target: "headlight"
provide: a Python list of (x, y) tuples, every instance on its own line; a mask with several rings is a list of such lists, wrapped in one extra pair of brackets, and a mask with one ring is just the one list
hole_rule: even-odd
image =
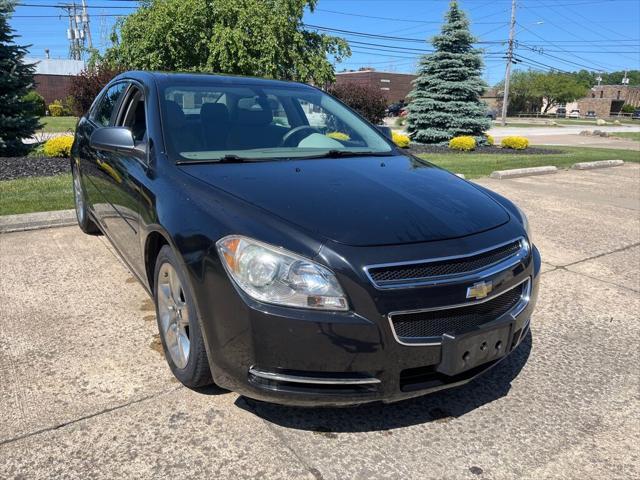
[(230, 235), (219, 240), (216, 245), (226, 271), (242, 290), (256, 300), (274, 304), (305, 308), (344, 311), (348, 310), (348, 304), (343, 291), (333, 273), (326, 268), (312, 261), (280, 248), (238, 235)]
[(527, 235), (529, 244), (533, 246), (533, 239), (529, 223), (528, 218), (524, 212), (516, 205), (516, 207), (521, 217), (523, 226)]

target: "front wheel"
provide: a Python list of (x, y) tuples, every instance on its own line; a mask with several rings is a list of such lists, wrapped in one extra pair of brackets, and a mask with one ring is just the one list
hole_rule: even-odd
[(155, 268), (154, 296), (156, 305), (157, 322), (166, 360), (175, 377), (184, 385), (191, 388), (200, 387), (211, 384), (212, 380), (202, 333), (199, 324), (192, 294), (186, 281), (186, 274), (182, 269), (174, 252), (169, 246), (165, 245), (160, 251), (157, 258)]
[(77, 220), (80, 229), (85, 233), (91, 235), (102, 234), (95, 222), (91, 218), (87, 206), (86, 197), (82, 185), (79, 173), (76, 165), (72, 162), (71, 170), (72, 170), (74, 201)]

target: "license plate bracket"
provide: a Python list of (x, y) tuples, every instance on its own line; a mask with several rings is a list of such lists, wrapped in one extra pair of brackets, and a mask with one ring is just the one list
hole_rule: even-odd
[(458, 335), (443, 334), (441, 348), (441, 361), (436, 370), (444, 374), (453, 376), (481, 365), (498, 359), (504, 356), (510, 348), (513, 329), (513, 321), (506, 324), (501, 324), (492, 328), (478, 330)]

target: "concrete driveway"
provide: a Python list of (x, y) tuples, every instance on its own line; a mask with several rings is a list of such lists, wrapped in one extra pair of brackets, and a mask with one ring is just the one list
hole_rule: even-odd
[(174, 381), (159, 352), (152, 303), (101, 237), (87, 237), (72, 227), (0, 235), (0, 478), (252, 478), (367, 479), (390, 478), (505, 479), (524, 478), (627, 479), (640, 477), (639, 332), (640, 328), (640, 165), (508, 180), (484, 180), (479, 182), (516, 200), (529, 215), (545, 264), (538, 307), (533, 319), (532, 336), (507, 360), (481, 379), (462, 388), (396, 404), (343, 409), (293, 409), (255, 402), (219, 390), (190, 391)]
[[(614, 137), (615, 132), (640, 132), (640, 125), (606, 126), (584, 125), (574, 125), (570, 126), (546, 127), (508, 127), (494, 126), (488, 131), (498, 143), (504, 137), (513, 135), (527, 137), (533, 145), (575, 146), (580, 147), (603, 148), (634, 150), (640, 153), (640, 142), (629, 139)], [(579, 135), (581, 131), (604, 131), (612, 136), (607, 137)]]

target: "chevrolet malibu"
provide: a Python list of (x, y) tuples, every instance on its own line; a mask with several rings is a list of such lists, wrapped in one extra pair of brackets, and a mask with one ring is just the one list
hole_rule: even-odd
[(110, 81), (78, 123), (71, 160), (77, 222), (86, 234), (104, 234), (155, 301), (158, 326), (167, 364), (179, 381), (190, 388), (214, 383), (255, 399), (294, 405), (346, 405), (377, 401), (390, 402), (464, 384), (512, 354), (527, 334), (537, 292), (541, 261), (522, 211), (507, 199), (396, 148), (380, 131), (330, 95), (305, 84), (229, 76), (127, 72)]

